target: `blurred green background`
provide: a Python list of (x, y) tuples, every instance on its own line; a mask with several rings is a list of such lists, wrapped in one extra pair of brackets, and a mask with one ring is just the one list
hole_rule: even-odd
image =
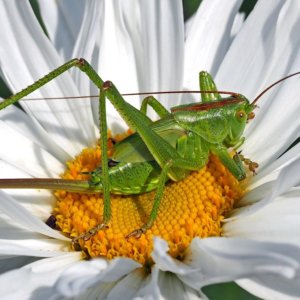
[[(255, 300), (260, 299), (250, 294), (241, 288), (233, 282), (228, 283), (216, 284), (203, 288), (203, 292), (207, 295), (210, 300)], [(184, 15), (185, 21), (194, 14), (201, 2), (201, 0), (183, 0), (184, 11)], [(239, 11), (246, 13), (246, 17), (250, 13), (257, 1), (258, 0), (245, 0)], [(4, 83), (0, 77), (0, 97), (7, 98), (11, 93)], [(41, 20), (39, 12), (37, 0), (30, 0), (31, 3), (36, 13), (37, 17)]]

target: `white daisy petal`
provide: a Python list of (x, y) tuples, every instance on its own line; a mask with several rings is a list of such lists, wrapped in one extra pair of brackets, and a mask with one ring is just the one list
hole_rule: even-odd
[[(99, 75), (102, 76), (102, 70), (97, 70), (97, 66), (99, 51), (99, 46), (101, 43), (103, 33), (104, 11), (104, 1), (89, 1), (85, 3), (85, 7), (82, 25), (79, 33), (76, 40), (76, 43), (73, 50), (73, 57), (82, 57), (87, 60), (90, 64), (96, 68), (96, 71), (100, 73)], [(86, 77), (83, 73), (78, 70), (72, 70), (74, 81), (79, 90), (82, 95), (99, 95), (99, 89), (90, 81)], [(92, 111), (94, 119), (95, 124), (99, 125), (99, 106), (98, 101), (92, 98), (91, 103)]]
[[(113, 81), (120, 92), (139, 91), (138, 86), (138, 78), (136, 72), (136, 66), (135, 51), (139, 51), (141, 47), (140, 43), (136, 44), (134, 48), (132, 43), (130, 42), (131, 38), (137, 39), (136, 37), (138, 28), (140, 28), (139, 12), (140, 4), (139, 2), (117, 1), (106, 1), (104, 7), (103, 33), (102, 33), (97, 66), (96, 68), (104, 81), (109, 80)], [(121, 132), (127, 127), (118, 114), (110, 102), (107, 105), (107, 112), (108, 110), (113, 117), (108, 119), (108, 126), (114, 133)], [(138, 101), (133, 100), (131, 104), (138, 106)], [(116, 126), (115, 124), (122, 127), (120, 131)], [(123, 7), (131, 7), (131, 9), (123, 9)], [(118, 121), (114, 123), (114, 117)], [(97, 115), (95, 117), (97, 120)]]
[[(55, 199), (53, 195), (50, 191), (45, 190), (25, 189), (6, 189), (5, 193), (14, 199), (31, 213), (42, 220), (47, 220), (51, 214), (53, 210), (55, 203)], [(2, 176), (8, 179), (19, 178), (30, 178), (30, 175), (11, 165), (5, 162), (0, 161), (0, 168)], [(1, 215), (1, 222), (4, 222), (5, 215)], [(10, 222), (9, 226), (13, 226), (14, 222)]]
[[(260, 160), (260, 165), (263, 166), (267, 165), (274, 161), (279, 156), (299, 137), (300, 124), (298, 116), (298, 112), (300, 109), (300, 104), (298, 100), (298, 94), (300, 90), (295, 82), (300, 82), (300, 78), (291, 79), (283, 85), (278, 93), (274, 97), (266, 99), (262, 99), (263, 103), (269, 101), (269, 106), (264, 108), (262, 107), (257, 110), (258, 119), (254, 119), (247, 132), (251, 132), (251, 136), (247, 138), (243, 147), (247, 153), (251, 158)], [(284, 105), (284, 104), (285, 99), (289, 99), (290, 105)], [(300, 66), (300, 54), (299, 58), (295, 65)], [(246, 149), (254, 149), (251, 151)], [(286, 121), (283, 121), (283, 116)]]
[(97, 285), (102, 282), (106, 283), (108, 282), (117, 281), (125, 275), (141, 266), (132, 260), (119, 258), (109, 262), (103, 259), (97, 259), (90, 261), (83, 261), (77, 264), (73, 267), (69, 268), (64, 271), (62, 275), (59, 279), (56, 284), (56, 288), (63, 296), (68, 297), (73, 297), (79, 295), (89, 288), (89, 287)]
[(60, 241), (52, 239), (45, 240), (36, 238), (32, 240), (28, 239), (20, 241), (20, 240), (0, 240), (0, 251), (1, 255), (16, 256), (23, 256), (46, 257), (53, 257), (66, 254), (69, 245)]
[[(299, 172), (300, 164), (300, 157), (293, 162), (293, 163), (289, 165), (284, 167), (280, 172), (278, 177), (275, 181), (264, 184), (259, 186), (255, 189), (248, 193), (245, 198), (240, 205), (248, 205), (250, 201), (255, 204), (248, 207), (242, 208), (232, 211), (231, 218), (228, 218), (227, 221), (235, 217), (243, 218), (247, 215), (252, 214), (264, 207), (268, 204), (273, 201), (279, 196), (293, 187), (299, 185), (300, 181), (300, 176)], [(258, 194), (260, 191), (260, 195)]]
[(71, 59), (72, 54), (74, 45), (82, 23), (83, 17), (84, 7), (88, 3), (78, 0), (55, 1), (39, 0), (39, 5), (42, 18), (47, 30), (50, 39), (54, 45), (59, 54), (66, 60)]
[(186, 60), (184, 72), (184, 87), (188, 89), (195, 90), (199, 89), (199, 72), (203, 70), (207, 70), (214, 76), (220, 63), (221, 63), (231, 42), (231, 38), (230, 36), (235, 16), (241, 4), (241, 0), (236, 0), (228, 3), (223, 1), (203, 1), (200, 6), (195, 16), (186, 40), (185, 51), (185, 58)]
[(162, 297), (161, 291), (160, 290), (158, 286), (158, 283), (160, 271), (158, 267), (156, 265), (152, 267), (151, 272), (151, 276), (148, 276), (143, 286), (140, 286), (140, 290), (138, 292), (136, 296), (137, 299), (141, 298), (142, 300), (145, 296), (146, 300), (147, 295), (153, 295), (153, 299), (161, 299)]
[[(298, 248), (287, 244), (281, 244), (253, 241), (240, 239), (218, 238), (194, 239), (186, 256), (182, 263), (178, 263), (172, 258), (166, 259), (167, 255), (165, 251), (169, 248), (161, 249), (156, 249), (157, 244), (166, 244), (166, 242), (157, 239), (153, 255), (156, 264), (164, 270), (176, 273), (179, 278), (188, 285), (195, 289), (198, 289), (206, 285), (218, 282), (225, 282), (235, 279), (255, 276), (257, 274), (275, 276), (292, 279), (299, 268), (299, 253)], [(176, 271), (176, 265), (178, 266)]]
[(1, 272), (0, 276), (6, 272), (19, 268), (20, 268), (35, 261), (41, 259), (29, 256), (12, 256), (8, 255), (8, 256), (3, 255), (3, 257), (1, 254), (0, 261), (0, 268)]
[[(141, 291), (145, 289), (145, 287), (148, 287), (149, 281), (151, 276), (147, 276), (145, 271), (143, 268), (139, 268), (135, 270), (128, 274), (118, 282), (112, 287), (108, 294), (108, 298), (115, 299), (133, 299), (137, 298)], [(155, 284), (152, 288), (151, 292), (152, 296), (157, 295), (157, 285)], [(142, 297), (143, 294), (139, 295)]]
[(68, 241), (69, 239), (58, 232), (52, 229), (44, 223), (41, 220), (34, 216), (25, 209), (12, 198), (8, 195), (1, 191), (0, 190), (1, 199), (0, 204), (0, 208), (2, 212), (3, 212), (11, 218), (16, 222), (22, 225), (26, 228), (35, 232), (37, 232), (57, 239), (62, 240)]
[[(299, 299), (298, 295), (294, 296), (288, 295), (287, 294), (283, 292), (277, 291), (272, 288), (267, 287), (260, 283), (256, 281), (248, 279), (242, 279), (235, 282), (239, 285), (254, 295), (262, 299), (283, 300), (281, 299), (290, 300), (294, 300)], [(286, 283), (281, 281), (279, 286)], [(278, 284), (278, 282), (276, 279), (276, 284)]]
[[(100, 51), (96, 48), (100, 46), (98, 44), (101, 39), (102, 31), (102, 26), (101, 26), (104, 17), (103, 13), (104, 7), (103, 8), (104, 2), (102, 1), (90, 1), (85, 3), (85, 7), (82, 25), (78, 34), (76, 38), (76, 43), (74, 47), (72, 57), (82, 57), (94, 65), (95, 59), (94, 55)], [(90, 81), (86, 79), (86, 75), (78, 71), (80, 70), (72, 70), (73, 77), (77, 87), (83, 95), (94, 95), (99, 93), (99, 89)]]
[[(139, 10), (140, 4), (139, 2), (135, 3), (118, 1), (106, 1), (104, 8), (105, 9), (104, 14), (103, 35), (101, 39), (100, 52), (98, 66), (98, 70), (103, 80), (112, 80), (117, 87), (121, 92), (132, 91), (138, 91), (138, 81), (136, 71), (135, 50), (130, 40), (131, 37), (135, 39), (136, 31), (140, 26), (139, 21)], [(125, 7), (130, 7), (133, 9), (122, 9)], [(125, 22), (129, 22), (127, 28)], [(141, 47), (139, 43), (135, 47)], [(136, 24), (133, 29), (132, 24)]]
[[(182, 79), (182, 73), (183, 41), (183, 32), (182, 13), (180, 1), (162, 1), (136, 3), (115, 1), (115, 2), (105, 2), (105, 13), (104, 30), (101, 44), (98, 68), (100, 74), (104, 80), (108, 79), (113, 81), (119, 90), (124, 93), (129, 92), (168, 89), (176, 89), (180, 88)], [(130, 103), (137, 107), (139, 106), (139, 102), (136, 98), (130, 97)], [(106, 110), (113, 112), (112, 106), (110, 104)], [(113, 121), (109, 121), (109, 126), (114, 129)], [(168, 49), (176, 49), (176, 52), (173, 51), (169, 52)], [(177, 101), (172, 101), (173, 106)], [(160, 50), (160, 56), (156, 55)], [(162, 16), (165, 21), (161, 22)], [(156, 24), (152, 26), (149, 24)]]
[[(292, 142), (299, 137), (299, 78), (295, 77), (271, 90), (259, 101), (255, 119), (247, 124), (246, 140), (242, 147), (244, 155), (259, 163), (258, 175), (244, 181), (246, 194), (225, 221), (222, 229), (225, 237), (194, 239), (181, 260), (170, 257), (167, 241), (155, 237), (150, 273), (146, 267), (126, 257), (109, 260), (102, 258), (77, 262), (82, 259), (81, 252), (65, 254), (72, 241), (43, 223), (52, 214), (54, 198), (50, 192), (34, 190), (8, 190), (0, 193), (0, 272), (16, 269), (0, 276), (0, 290), (7, 299), (60, 299), (64, 298), (83, 299), (197, 299), (206, 298), (200, 288), (213, 283), (240, 280), (250, 291), (256, 287), (262, 295), (270, 290), (275, 299), (281, 295), (292, 298), (300, 294), (299, 279), (300, 256), (298, 236), (300, 207), (298, 203), (300, 196), (300, 145), (283, 154)], [(274, 0), (273, 7), (260, 0), (251, 15), (244, 21), (237, 12), (242, 0), (235, 0), (230, 3), (203, 1), (193, 20), (184, 46), (184, 29), (181, 0), (173, 0), (146, 2), (104, 1), (75, 2), (76, 7), (83, 6), (77, 24), (72, 27), (76, 14), (72, 14), (71, 1), (49, 3), (41, 0), (41, 9), (49, 32), (50, 40), (44, 35), (27, 2), (12, 0), (0, 2), (0, 16), (4, 30), (0, 31), (0, 70), (13, 91), (17, 91), (64, 62), (59, 53), (86, 58), (104, 80), (112, 80), (121, 92), (131, 92), (172, 89), (193, 88), (198, 89), (198, 72), (205, 68), (217, 75), (216, 82), (219, 89), (241, 92), (253, 98), (257, 91), (287, 74), (300, 69), (300, 37), (295, 29), (300, 20), (299, 2)], [(23, 101), (28, 116), (12, 106), (0, 112), (0, 139), (6, 142), (0, 147), (0, 170), (2, 178), (56, 177), (64, 170), (63, 163), (85, 147), (96, 144), (98, 120), (98, 102), (83, 100)], [(75, 68), (36, 92), (32, 96), (67, 96), (99, 93), (83, 72)], [(124, 128), (120, 116), (108, 104), (109, 129)], [(129, 97), (125, 100), (139, 108), (139, 97)], [(166, 103), (173, 107), (179, 98), (171, 96)], [(34, 259), (39, 260), (22, 268)], [(8, 286), (14, 277), (14, 284)], [(158, 97), (160, 101), (168, 98)]]
[(52, 287), (65, 268), (76, 263), (80, 258), (81, 254), (76, 252), (51, 258), (44, 259), (37, 261), (17, 270), (8, 272), (0, 276), (0, 291), (2, 295), (5, 295), (5, 299), (31, 299), (31, 300), (44, 298), (47, 299), (54, 299), (58, 294), (54, 291)]
[(284, 168), (289, 165), (292, 165), (300, 156), (300, 144), (295, 145), (295, 146), (285, 153), (275, 161), (271, 163), (264, 167), (259, 167), (259, 171), (257, 175), (253, 177), (250, 183), (249, 188), (250, 189), (269, 180), (269, 177), (271, 180), (277, 178), (279, 172)]
[[(139, 53), (137, 71), (139, 78), (140, 87), (141, 91), (147, 91), (176, 90), (181, 89), (182, 85), (183, 75), (184, 39), (184, 32), (182, 8), (182, 1), (148, 1), (142, 2), (141, 9), (142, 16), (141, 21), (143, 52)], [(167, 100), (171, 107), (178, 103), (179, 97), (172, 95), (171, 100)], [(166, 97), (159, 97), (160, 101), (170, 98), (170, 96)]]
[[(64, 168), (62, 164), (50, 154), (45, 150), (25, 137), (6, 125), (6, 123), (0, 120), (0, 133), (1, 139), (8, 142), (2, 143), (0, 150), (1, 159), (11, 164), (33, 176), (38, 177), (57, 177), (57, 175), (63, 172)], [(26, 157), (26, 160), (23, 158)]]
[(24, 136), (35, 143), (39, 145), (45, 149), (57, 158), (62, 162), (64, 162), (71, 159), (71, 156), (68, 155), (51, 137), (41, 126), (36, 120), (15, 106), (12, 105), (0, 111), (0, 115), (1, 121), (5, 122), (5, 124), (9, 126), (15, 130), (20, 132)]
[[(258, 275), (253, 281), (266, 287), (266, 289), (271, 289), (274, 293), (270, 293), (268, 298), (267, 299), (276, 299), (275, 297), (278, 299), (299, 299), (299, 279), (297, 280), (292, 280), (289, 278), (282, 278), (278, 276), (275, 275), (265, 276)], [(272, 297), (272, 295), (276, 296), (273, 298)], [(282, 297), (279, 296), (281, 295)]]
[(231, 34), (231, 39), (232, 39), (237, 35), (243, 24), (245, 20), (245, 13), (237, 13), (235, 17), (234, 21), (232, 25)]
[[(1, 10), (2, 26), (6, 29), (1, 31), (1, 39), (5, 47), (0, 47), (0, 61), (3, 72), (9, 85), (14, 92), (19, 91), (27, 85), (31, 83), (63, 63), (47, 38), (43, 33), (32, 12), (28, 2), (10, 1), (5, 1), (1, 3)], [(82, 148), (84, 144), (90, 144), (94, 139), (94, 130), (90, 108), (89, 104), (85, 100), (73, 101), (41, 101), (22, 102), (22, 104), (26, 111), (31, 113), (40, 121), (42, 125), (63, 148), (68, 152), (74, 155)], [(37, 92), (30, 94), (34, 97), (69, 96), (66, 92), (67, 91), (73, 95), (78, 95), (77, 89), (68, 74), (64, 74), (60, 79), (48, 84)], [(18, 24), (12, 21), (18, 19)], [(11, 18), (6, 17), (10, 14)]]
[(300, 193), (300, 189), (295, 189), (292, 194), (289, 193), (285, 194), (254, 213), (242, 216), (232, 220), (228, 220), (223, 226), (225, 236), (229, 236), (249, 238), (264, 241), (270, 241), (288, 243), (292, 243), (299, 246), (299, 230), (300, 226), (299, 222), (300, 206), (299, 201)]
[[(224, 89), (243, 93), (251, 99), (255, 96), (257, 92), (267, 85), (267, 80), (270, 84), (287, 73), (287, 65), (290, 57), (294, 58), (297, 48), (293, 46), (294, 39), (288, 41), (291, 36), (286, 34), (297, 21), (299, 17), (297, 13), (292, 13), (298, 4), (294, 1), (285, 1), (275, 0), (271, 8), (265, 1), (259, 1), (247, 19), (233, 42), (222, 63), (216, 76), (217, 83), (220, 90)], [(276, 24), (283, 21), (283, 16), (289, 12), (291, 13), (291, 17), (283, 23), (285, 27)], [(284, 53), (287, 57), (278, 64), (279, 59), (282, 58)], [(255, 53), (253, 46), (255, 44)], [(287, 42), (283, 44), (283, 40)], [(288, 53), (284, 52), (288, 49)], [(269, 58), (272, 54), (272, 59)], [(277, 66), (277, 71), (274, 67)]]
[[(299, 44), (299, 37), (293, 33), (294, 26), (299, 22), (298, 3), (294, 1), (276, 1), (272, 7), (261, 0), (257, 5), (242, 27), (223, 61), (216, 77), (216, 81), (220, 90), (224, 89), (243, 93), (252, 100), (257, 92), (272, 83), (295, 70), (299, 70), (300, 64), (300, 57), (295, 44)], [(246, 154), (255, 160), (259, 159), (262, 166), (273, 160), (287, 144), (292, 142), (297, 136), (299, 125), (298, 117), (296, 118), (299, 101), (293, 105), (282, 105), (287, 100), (296, 101), (300, 91), (299, 84), (292, 89), (287, 87), (286, 91), (281, 89), (277, 96), (277, 88), (267, 94), (258, 103), (260, 108), (256, 111), (257, 115), (255, 119), (248, 127), (246, 131), (247, 138), (243, 148)], [(281, 121), (283, 113), (290, 126), (283, 126)], [(279, 137), (275, 144), (270, 136)], [(257, 45), (253, 56), (253, 45)], [(288, 84), (293, 84), (291, 79)], [(234, 73), (232, 71), (234, 65)]]
[[(167, 272), (160, 272), (159, 275), (158, 284), (160, 288), (161, 292), (161, 296), (165, 299), (189, 300), (193, 300), (200, 299), (200, 294), (196, 291), (185, 285), (176, 275), (177, 274), (171, 274)], [(202, 300), (203, 298), (203, 294), (201, 298)]]

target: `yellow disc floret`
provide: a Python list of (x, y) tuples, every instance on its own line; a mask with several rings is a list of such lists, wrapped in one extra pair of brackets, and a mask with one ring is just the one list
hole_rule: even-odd
[[(112, 217), (109, 224), (109, 228), (102, 230), (86, 241), (80, 240), (80, 246), (90, 257), (104, 256), (108, 259), (119, 257), (129, 257), (145, 265), (151, 263), (151, 254), (153, 247), (153, 236), (159, 236), (168, 242), (170, 255), (179, 259), (184, 255), (185, 251), (194, 237), (203, 237), (220, 236), (222, 232), (221, 223), (227, 213), (232, 209), (234, 204), (241, 198), (243, 192), (238, 182), (220, 162), (217, 157), (211, 156), (208, 164), (199, 171), (193, 172), (183, 180), (178, 182), (170, 182), (166, 184), (158, 215), (152, 227), (138, 239), (134, 237), (126, 239), (127, 235), (147, 222), (153, 204), (154, 192), (131, 196), (111, 195), (111, 201)], [(57, 198), (57, 205), (54, 211), (57, 221), (57, 225), (64, 234), (75, 237), (102, 222), (103, 206), (102, 194), (83, 194), (58, 191), (55, 194)], [(101, 152), (100, 147), (83, 149), (81, 154), (72, 161), (67, 163), (67, 170), (62, 178), (75, 179), (87, 179), (88, 175), (81, 173), (92, 171), (98, 166), (101, 159)], [(110, 150), (113, 144), (109, 142)]]

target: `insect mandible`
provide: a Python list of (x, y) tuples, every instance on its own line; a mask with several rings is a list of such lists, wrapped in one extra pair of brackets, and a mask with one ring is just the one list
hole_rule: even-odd
[[(108, 226), (111, 217), (110, 198), (110, 193), (123, 194), (138, 194), (156, 190), (152, 209), (147, 222), (140, 228), (128, 234), (127, 238), (134, 236), (138, 238), (152, 226), (157, 216), (165, 185), (167, 180), (179, 181), (184, 178), (192, 171), (199, 170), (207, 164), (210, 153), (214, 153), (238, 181), (246, 178), (245, 164), (254, 174), (258, 164), (244, 157), (237, 152), (232, 158), (228, 149), (237, 149), (245, 142), (243, 135), (247, 122), (255, 116), (253, 111), (259, 98), (273, 86), (288, 78), (300, 74), (300, 72), (291, 74), (277, 81), (268, 87), (250, 103), (245, 97), (240, 94), (223, 91), (218, 91), (212, 77), (206, 72), (200, 72), (200, 85), (202, 102), (182, 105), (171, 108), (170, 112), (157, 100), (152, 96), (148, 96), (143, 100), (140, 110), (125, 101), (111, 81), (104, 82), (88, 62), (81, 58), (71, 60), (51, 72), (23, 90), (0, 103), (0, 110), (18, 101), (73, 67), (76, 67), (83, 71), (100, 90), (99, 99), (100, 125), (100, 146), (102, 150), (101, 165), (91, 173), (89, 181), (75, 180), (42, 178), (28, 179), (0, 179), (0, 188), (33, 188), (57, 190), (63, 190), (82, 193), (102, 193), (104, 201), (103, 219), (102, 223), (73, 239), (73, 243), (80, 239), (86, 240)], [(107, 152), (107, 141), (106, 102), (107, 98), (111, 102), (128, 125), (135, 133), (114, 145), (113, 156), (109, 158)], [(147, 115), (147, 106), (151, 106), (160, 118), (156, 121), (152, 121)], [(222, 98), (219, 94), (229, 94), (228, 98)]]

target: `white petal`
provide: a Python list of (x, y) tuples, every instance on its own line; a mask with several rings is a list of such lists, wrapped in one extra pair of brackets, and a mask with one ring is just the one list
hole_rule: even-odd
[[(225, 89), (246, 94), (251, 100), (262, 87), (266, 86), (266, 81), (273, 82), (281, 76), (286, 75), (288, 61), (292, 64), (291, 58), (294, 60), (297, 50), (293, 43), (296, 36), (291, 36), (291, 30), (300, 16), (296, 7), (298, 4), (294, 1), (284, 1), (276, 0), (271, 7), (263, 1), (257, 3), (253, 10), (246, 20), (239, 33), (236, 37), (226, 55), (220, 67), (216, 77), (219, 89)], [(283, 17), (288, 13), (292, 13), (288, 19)], [(287, 54), (284, 50), (288, 50)], [(282, 58), (285, 54), (285, 59)]]
[(202, 1), (202, 2), (195, 16), (186, 40), (185, 51), (184, 85), (185, 88), (192, 90), (199, 90), (199, 71), (206, 70), (214, 76), (218, 67), (222, 61), (231, 42), (231, 31), (234, 19), (241, 4), (240, 0), (227, 2), (221, 1)]
[[(216, 77), (218, 88), (242, 93), (253, 99), (257, 92), (280, 78), (300, 68), (300, 55), (295, 45), (300, 44), (299, 35), (295, 34), (294, 29), (300, 18), (298, 1), (275, 1), (271, 8), (266, 2), (260, 1), (256, 6), (242, 27), (231, 46), (220, 68)], [(280, 87), (280, 92), (277, 93), (279, 86), (266, 94), (258, 103), (259, 107), (256, 112), (257, 116), (249, 126), (246, 131), (247, 138), (243, 148), (246, 154), (263, 165), (275, 159), (298, 136), (299, 126), (299, 118), (297, 117), (300, 105), (297, 100), (300, 90), (298, 77), (297, 81), (292, 79), (285, 83), (285, 87)], [(288, 100), (290, 105), (283, 105)]]
[[(142, 18), (141, 21), (141, 33), (143, 52), (137, 54), (137, 69), (140, 86), (140, 90), (145, 91), (177, 90), (182, 88), (183, 74), (184, 48), (184, 27), (182, 1), (168, 0), (170, 1), (148, 1), (142, 2), (141, 9)], [(168, 100), (170, 107), (178, 103), (179, 98), (172, 96), (172, 100)], [(170, 96), (166, 97), (159, 97), (160, 101), (170, 98)]]
[(26, 228), (33, 231), (33, 232), (37, 232), (45, 235), (51, 237), (62, 240), (68, 241), (69, 239), (64, 236), (58, 232), (52, 229), (44, 223), (39, 219), (30, 213), (21, 205), (16, 201), (12, 198), (0, 190), (1, 201), (0, 202), (0, 208), (2, 212), (3, 212), (12, 219)]
[(258, 185), (269, 181), (269, 177), (271, 181), (272, 180), (277, 178), (280, 171), (284, 168), (294, 163), (299, 159), (300, 155), (300, 144), (298, 144), (285, 153), (275, 161), (271, 163), (264, 167), (259, 167), (259, 171), (257, 175), (252, 178), (250, 183), (248, 187), (250, 190), (254, 187)]
[[(101, 40), (101, 44), (98, 68), (100, 74), (104, 80), (108, 79), (113, 81), (119, 90), (123, 93), (130, 92), (166, 89), (177, 89), (181, 87), (182, 73), (183, 41), (183, 26), (182, 5), (181, 1), (172, 1), (139, 2), (125, 2), (121, 1), (105, 2), (105, 15), (103, 36)], [(131, 104), (138, 107), (140, 101), (136, 98), (129, 98)], [(113, 112), (112, 106), (108, 105), (107, 111)], [(110, 120), (109, 127), (112, 128), (113, 124)]]
[[(281, 169), (280, 173), (276, 180), (267, 183), (254, 189), (247, 195), (245, 197), (240, 205), (245, 205), (253, 203), (252, 205), (244, 208), (237, 209), (231, 212), (231, 218), (228, 218), (227, 221), (234, 217), (242, 218), (247, 215), (252, 214), (259, 210), (273, 201), (279, 196), (291, 189), (291, 188), (299, 185), (300, 181), (300, 176), (299, 172), (300, 164), (300, 157), (293, 162), (293, 163), (288, 165)], [(262, 192), (260, 196), (258, 193)]]
[(42, 18), (47, 30), (50, 39), (54, 45), (59, 54), (66, 60), (71, 59), (73, 48), (82, 23), (83, 17), (83, 13), (86, 2), (78, 0), (50, 1), (44, 0), (39, 0), (39, 5)]
[[(138, 91), (138, 81), (136, 69), (135, 52), (139, 50), (141, 46), (140, 42), (133, 44), (130, 39), (135, 39), (136, 32), (140, 27), (139, 20), (140, 16), (139, 12), (140, 2), (105, 1), (104, 10), (103, 33), (101, 39), (101, 43), (99, 51), (98, 64), (97, 70), (104, 81), (107, 80), (112, 80), (121, 93), (128, 91)], [(118, 123), (120, 122), (120, 117), (114, 109), (112, 105), (108, 102), (107, 109), (112, 115), (117, 117)], [(112, 120), (108, 120), (109, 127), (116, 131), (113, 125)], [(134, 24), (134, 26), (126, 26), (127, 21), (129, 25)], [(125, 122), (121, 123), (125, 128)]]
[(118, 258), (120, 259), (115, 259), (109, 262), (104, 259), (96, 259), (89, 261), (83, 261), (70, 268), (65, 270), (62, 275), (59, 279), (56, 284), (56, 289), (65, 297), (73, 297), (82, 294), (87, 289), (91, 287), (96, 286), (102, 282), (106, 283), (119, 280), (125, 275), (139, 267), (141, 265), (130, 259), (126, 259)]
[[(292, 296), (287, 294), (288, 293), (276, 291), (276, 286), (271, 287), (267, 287), (262, 284), (263, 280), (260, 282), (249, 279), (242, 279), (235, 282), (243, 288), (248, 291), (252, 294), (262, 299), (283, 300), (281, 299), (290, 300), (294, 300), (299, 299), (299, 295)], [(281, 281), (275, 280), (275, 285), (279, 284), (281, 285), (286, 283), (282, 281)]]
[(24, 136), (45, 149), (53, 155), (62, 162), (64, 162), (71, 159), (71, 158), (51, 137), (41, 126), (36, 120), (15, 106), (12, 105), (0, 111), (0, 118), (5, 124), (9, 126), (15, 130), (20, 132)]
[(2, 140), (7, 142), (1, 144), (0, 152), (0, 156), (2, 160), (7, 162), (35, 177), (56, 177), (63, 172), (64, 168), (62, 164), (50, 154), (45, 150), (5, 124), (4, 122), (0, 120), (0, 136)]
[(231, 34), (231, 38), (233, 39), (237, 34), (241, 28), (245, 20), (245, 13), (240, 13), (240, 12), (236, 14), (234, 21), (232, 25)]
[[(0, 273), (2, 274), (9, 271), (20, 268), (26, 265), (35, 261), (41, 258), (39, 258), (24, 256), (13, 257), (9, 256), (0, 256)], [(0, 279), (1, 281), (1, 276)]]
[[(1, 2), (0, 16), (2, 19), (2, 26), (6, 29), (1, 31), (0, 37), (4, 46), (0, 47), (0, 61), (2, 70), (9, 85), (14, 92), (19, 91), (23, 88), (63, 63), (47, 38), (43, 33), (33, 14), (28, 2), (10, 1)], [(84, 145), (92, 144), (95, 140), (94, 127), (90, 106), (85, 100), (73, 101), (58, 100), (54, 101), (40, 101), (28, 101), (21, 103), (26, 111), (34, 115), (53, 138), (69, 153), (73, 155), (78, 153)], [(46, 97), (78, 95), (78, 92), (70, 76), (66, 73), (57, 80), (50, 83), (31, 95), (32, 96)]]
[[(91, 63), (90, 64), (96, 68), (96, 72), (100, 72), (99, 76), (102, 76), (102, 70), (97, 70), (96, 66), (98, 61), (99, 51), (99, 46), (101, 43), (103, 33), (104, 11), (104, 1), (89, 1), (85, 3), (85, 7), (82, 25), (79, 33), (76, 40), (76, 43), (73, 50), (73, 57), (82, 57)], [(72, 70), (74, 81), (79, 90), (82, 95), (99, 95), (99, 88), (94, 85), (91, 81), (87, 80), (85, 74), (84, 74), (78, 70)], [(99, 106), (98, 101), (92, 98), (91, 103), (95, 124), (99, 125)]]
[(174, 274), (167, 272), (160, 272), (159, 275), (158, 284), (161, 291), (161, 296), (165, 299), (184, 300), (201, 299), (198, 292), (192, 289), (187, 286)]
[(299, 218), (300, 212), (300, 202), (299, 204), (300, 193), (300, 189), (296, 189), (291, 193), (286, 194), (267, 205), (254, 213), (228, 221), (223, 225), (224, 235), (226, 236), (241, 237), (264, 241), (268, 241), (297, 244), (299, 247), (300, 243), (299, 239), (300, 231), (300, 222)]
[[(46, 190), (24, 189), (6, 189), (4, 193), (16, 200), (21, 204), (30, 212), (42, 220), (46, 220), (49, 216), (53, 210), (55, 202), (55, 198), (52, 193)], [(17, 168), (12, 166), (7, 163), (0, 160), (0, 178), (29, 178), (30, 176), (26, 173)]]
[[(118, 282), (112, 289), (108, 295), (110, 299), (134, 299), (145, 298), (145, 295), (149, 295), (151, 294), (154, 299), (159, 298), (157, 295), (161, 295), (158, 291), (157, 281), (152, 278), (157, 276), (155, 271), (151, 270), (151, 274), (147, 274), (143, 268), (139, 268), (131, 272), (125, 277)], [(152, 284), (153, 280), (156, 283)]]
[(34, 239), (12, 240), (13, 239), (6, 240), (8, 239), (0, 239), (0, 254), (1, 256), (5, 255), (10, 256), (23, 256), (46, 257), (53, 257), (66, 254), (69, 250), (69, 246), (67, 243), (53, 239), (40, 239), (36, 238)]
[(56, 294), (52, 287), (62, 272), (65, 268), (76, 263), (81, 258), (81, 254), (76, 252), (52, 258), (43, 259), (28, 265), (20, 269), (8, 272), (0, 276), (0, 291), (2, 296), (6, 299), (39, 299), (43, 298), (48, 299), (55, 299)]
[[(136, 296), (137, 299), (143, 299), (145, 296), (147, 300), (147, 295), (153, 295), (153, 299), (161, 299), (162, 297), (161, 292), (158, 285), (158, 280), (160, 271), (159, 268), (158, 269), (156, 265), (154, 265), (151, 270), (151, 273), (145, 281), (143, 285), (140, 286), (140, 290), (138, 292)], [(151, 297), (149, 300), (151, 299), (152, 300)]]
[[(279, 277), (288, 278), (292, 281), (298, 279), (294, 278), (299, 267), (299, 248), (286, 244), (281, 244), (261, 242), (241, 239), (223, 238), (211, 238), (201, 239), (195, 238), (192, 243), (188, 252), (183, 262), (179, 262), (172, 258), (165, 259), (167, 256), (166, 251), (168, 248), (165, 241), (156, 239), (153, 254), (157, 267), (161, 268), (166, 271), (176, 273), (179, 278), (188, 285), (197, 290), (206, 285), (218, 282), (225, 282), (247, 277), (254, 277), (260, 275), (271, 276), (275, 275)], [(157, 249), (158, 244), (164, 245), (165, 249)]]

